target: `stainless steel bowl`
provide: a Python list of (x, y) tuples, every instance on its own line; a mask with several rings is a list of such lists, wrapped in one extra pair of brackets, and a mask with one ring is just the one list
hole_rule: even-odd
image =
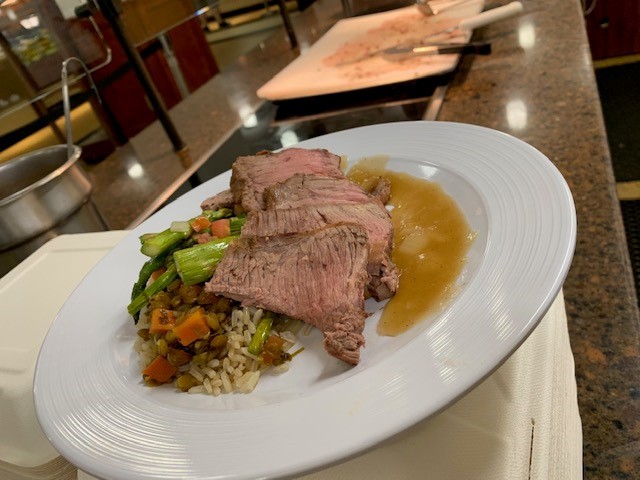
[[(6, 250), (42, 235), (69, 221), (71, 217), (90, 201), (92, 186), (90, 181), (77, 163), (82, 150), (75, 145), (70, 156), (65, 145), (56, 145), (29, 153), (0, 164), (0, 251)], [(103, 230), (107, 228), (99, 218), (84, 227), (74, 230), (87, 231)]]

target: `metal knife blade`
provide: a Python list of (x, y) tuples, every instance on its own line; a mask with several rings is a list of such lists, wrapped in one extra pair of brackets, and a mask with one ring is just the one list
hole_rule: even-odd
[(419, 45), (407, 46), (398, 46), (376, 51), (356, 59), (350, 59), (340, 63), (336, 64), (336, 67), (352, 64), (371, 58), (378, 57), (382, 57), (390, 61), (401, 61), (413, 56), (424, 56), (446, 54), (464, 54), (468, 53), (473, 54), (486, 55), (491, 53), (491, 43), (428, 43), (426, 42)]
[[(444, 35), (467, 31), (484, 26), (522, 12), (523, 6), (520, 1), (513, 1), (506, 5), (489, 10), (461, 20), (456, 26), (432, 33), (425, 37), (425, 40)], [(384, 55), (387, 49), (382, 49), (367, 53), (356, 58), (349, 59), (336, 64), (336, 67), (357, 63), (372, 58), (379, 56)]]
[(401, 61), (414, 56), (425, 56), (447, 54), (470, 54), (487, 55), (491, 53), (491, 43), (468, 43), (466, 44), (433, 44), (419, 45), (411, 47), (395, 47), (387, 49), (383, 52), (385, 58), (392, 61)]

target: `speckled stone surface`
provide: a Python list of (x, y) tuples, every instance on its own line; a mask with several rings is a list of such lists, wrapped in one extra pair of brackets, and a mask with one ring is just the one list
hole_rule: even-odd
[[(464, 122), (494, 128), (524, 140), (544, 153), (565, 176), (574, 196), (578, 220), (578, 236), (575, 256), (564, 289), (572, 348), (574, 354), (582, 422), (585, 479), (640, 479), (640, 326), (633, 285), (600, 106), (580, 4), (577, 0), (526, 0), (523, 15), (477, 30), (474, 38), (492, 41), (493, 53), (488, 57), (465, 57), (448, 92), (438, 120)], [(94, 200), (113, 228), (125, 228), (139, 222), (169, 195), (165, 193), (190, 175), (260, 103), (254, 91), (298, 55), (289, 48), (283, 29), (259, 48), (242, 57), (232, 70), (219, 75), (170, 112), (189, 147), (192, 165), (185, 167), (156, 123), (129, 144), (90, 170), (95, 187)], [(341, 16), (339, 0), (320, 0), (294, 20), (303, 50)]]
[(527, 142), (548, 156), (565, 177), (572, 191), (577, 210), (578, 234), (575, 255), (564, 289), (571, 341), (576, 367), (580, 411), (583, 424), (585, 478), (640, 478), (640, 344), (638, 312), (620, 213), (592, 63), (579, 2), (563, 0), (556, 2), (526, 1), (524, 13), (518, 18), (494, 24), (476, 32), (475, 38), (492, 42), (493, 52), (491, 56), (466, 59), (448, 94), (438, 119), (478, 124), (506, 132)]

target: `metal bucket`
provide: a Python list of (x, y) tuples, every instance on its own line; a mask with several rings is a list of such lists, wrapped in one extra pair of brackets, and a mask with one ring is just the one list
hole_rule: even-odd
[(37, 150), (0, 164), (0, 276), (5, 274), (50, 239), (62, 233), (76, 233), (108, 230), (108, 226), (91, 201), (92, 186), (90, 181), (77, 163), (81, 153), (81, 148), (75, 145), (69, 150), (67, 145), (58, 145)]

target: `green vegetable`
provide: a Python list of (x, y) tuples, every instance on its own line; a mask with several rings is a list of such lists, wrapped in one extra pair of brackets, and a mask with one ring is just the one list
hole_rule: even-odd
[(151, 296), (155, 295), (167, 287), (172, 281), (178, 277), (176, 265), (172, 262), (167, 266), (167, 270), (155, 280), (152, 284), (147, 287), (131, 301), (127, 308), (130, 315), (136, 315), (142, 308), (146, 306)]
[[(192, 246), (194, 242), (190, 235), (194, 232), (189, 224), (195, 219), (187, 221), (174, 221), (169, 229), (159, 233), (148, 233), (140, 236), (141, 252), (152, 258), (143, 265), (138, 278), (132, 289), (131, 302), (127, 308), (137, 324), (140, 310), (148, 304), (149, 298), (163, 290), (180, 275), (185, 285), (192, 285), (209, 279), (229, 244), (239, 234), (245, 219), (236, 217), (230, 220), (231, 230), (236, 233), (232, 236), (214, 241), (201, 245)], [(233, 210), (226, 208), (216, 210), (204, 210), (202, 213), (210, 222), (233, 215)], [(167, 271), (160, 276), (152, 284), (145, 288), (151, 274), (163, 266), (169, 260)]]
[[(139, 237), (142, 243), (141, 252), (150, 257), (155, 257), (168, 251), (179, 244), (183, 240), (187, 238), (192, 232), (190, 224), (196, 217), (195, 217), (186, 222), (174, 221), (171, 227), (157, 234), (146, 234)], [(232, 210), (227, 208), (223, 208), (218, 210), (206, 210), (201, 213), (211, 221), (232, 215)]]
[(304, 347), (302, 347), (300, 348), (294, 352), (290, 354), (287, 354), (289, 360), (293, 359), (295, 356), (299, 354), (303, 351), (304, 351)]
[(264, 345), (270, 334), (274, 319), (274, 315), (270, 312), (265, 312), (265, 313), (259, 322), (248, 346), (248, 352), (253, 355), (259, 355), (262, 351)]
[(223, 218), (229, 218), (233, 213), (232, 209), (227, 208), (223, 208), (216, 210), (203, 210), (202, 215), (206, 217), (210, 222)]
[(179, 274), (184, 285), (191, 285), (206, 281), (210, 279), (214, 272), (215, 268), (221, 260), (230, 243), (237, 237), (231, 236), (221, 239), (216, 239), (206, 243), (198, 245), (185, 249), (175, 251), (173, 257)]
[[(147, 261), (141, 268), (137, 282), (134, 284), (131, 295), (131, 300), (133, 300), (143, 292), (150, 277), (153, 272), (163, 267), (167, 256), (165, 255), (159, 255)], [(139, 312), (137, 312), (133, 315), (135, 323), (137, 323), (139, 316)]]
[(190, 232), (175, 232), (168, 229), (143, 242), (141, 249), (142, 253), (150, 257), (155, 257), (168, 251), (185, 239), (190, 235)]
[(246, 221), (246, 217), (242, 216), (244, 217), (234, 217), (230, 219), (230, 235), (235, 236), (236, 236), (240, 235), (242, 227), (243, 227)]
[(152, 273), (157, 270), (164, 266), (164, 264), (166, 257), (165, 255), (160, 255), (150, 259), (144, 263), (140, 271), (139, 276), (137, 281), (134, 285), (132, 291), (131, 298), (132, 300), (143, 291)]
[(157, 236), (157, 233), (146, 233), (141, 235), (140, 234), (139, 238), (141, 245), (145, 243), (144, 242), (149, 240)]
[(192, 229), (189, 221), (175, 221), (171, 223), (170, 230), (174, 232), (180, 232), (184, 233), (185, 232), (191, 233)]

